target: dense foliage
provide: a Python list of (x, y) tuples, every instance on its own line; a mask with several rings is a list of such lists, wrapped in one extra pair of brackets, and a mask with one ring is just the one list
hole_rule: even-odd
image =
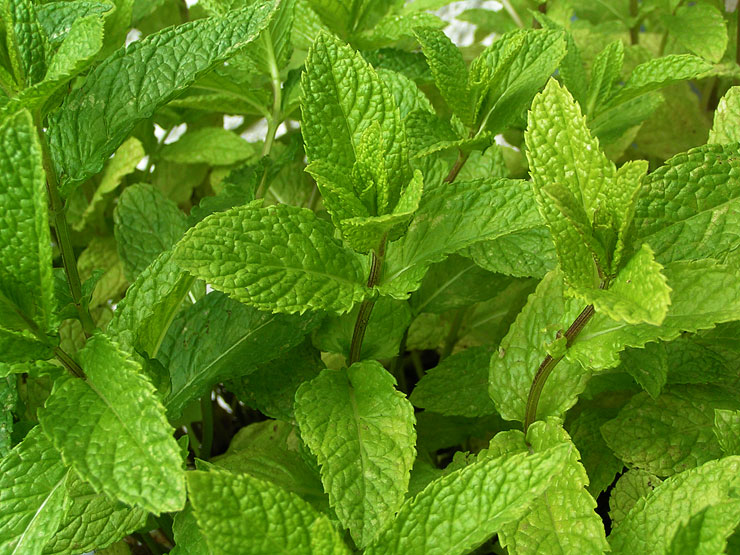
[(438, 0), (202, 0), (188, 8), (181, 0), (0, 0), (0, 413), (0, 552), (17, 555), (98, 553), (259, 554), (287, 553), (454, 554), (718, 553), (740, 549), (740, 257), (740, 53), (737, 3), (718, 0), (510, 0), (500, 10), (468, 9), (456, 17), (476, 25), (472, 45), (455, 46), (435, 11), (449, 2)]

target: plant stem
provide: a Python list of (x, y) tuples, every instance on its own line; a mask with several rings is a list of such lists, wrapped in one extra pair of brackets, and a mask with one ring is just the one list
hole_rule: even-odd
[(465, 308), (460, 308), (457, 312), (454, 317), (448, 334), (444, 343), (443, 349), (440, 355), (440, 361), (450, 355), (457, 341), (460, 328), (466, 312)]
[[(540, 365), (536, 373), (528, 396), (525, 414), (524, 431), (525, 434), (529, 427), (536, 419), (538, 404), (544, 386), (550, 374), (563, 357), (554, 358), (549, 355), (547, 355)], [(569, 348), (573, 342), (594, 314), (594, 309), (593, 305), (588, 305), (579, 315), (574, 321), (565, 333), (566, 341), (566, 348)]]
[(70, 373), (76, 377), (84, 379), (87, 378), (83, 370), (73, 358), (60, 347), (56, 346), (58, 347), (54, 347), (54, 352), (55, 356)]
[(82, 298), (81, 283), (77, 267), (77, 263), (71, 241), (69, 228), (64, 204), (58, 191), (58, 185), (56, 173), (52, 161), (48, 143), (42, 127), (40, 112), (35, 114), (35, 122), (40, 143), (42, 148), (43, 164), (46, 175), (46, 185), (55, 232), (72, 298), (86, 337), (90, 337), (95, 330), (96, 326)]
[(445, 183), (451, 183), (454, 181), (469, 157), (469, 153), (465, 153), (461, 150), (460, 150), (456, 161), (446, 178), (444, 180)]
[(636, 20), (630, 29), (630, 34), (631, 44), (635, 45), (639, 44), (639, 40), (640, 22), (637, 18), (639, 11), (638, 0), (630, 0), (630, 16)]
[[(360, 306), (354, 328), (353, 335), (351, 342), (349, 362), (350, 366), (360, 360), (361, 349), (367, 327), (376, 299), (374, 298), (364, 300)], [(384, 235), (376, 251), (372, 251), (372, 258), (371, 267), (367, 283), (367, 288), (373, 288), (379, 280), (385, 253), (387, 235)]]
[(200, 399), (201, 408), (202, 422), (201, 442), (200, 453), (199, 451), (200, 458), (207, 461), (210, 458), (212, 449), (214, 432), (214, 428), (213, 407), (211, 397), (211, 393), (210, 391)]
[[(272, 111), (268, 120), (268, 127), (261, 154), (264, 157), (270, 154), (275, 138), (277, 130), (282, 120), (282, 85), (275, 55), (270, 31), (267, 28), (264, 33), (264, 40), (269, 62), (269, 66), (273, 93), (273, 106)], [(263, 198), (267, 192), (268, 185), (266, 183), (268, 172), (268, 168), (266, 167), (257, 190), (257, 198)]]
[(523, 28), (524, 26), (523, 22), (519, 15), (516, 11), (512, 5), (509, 0), (501, 0), (502, 5), (512, 19), (519, 28)]

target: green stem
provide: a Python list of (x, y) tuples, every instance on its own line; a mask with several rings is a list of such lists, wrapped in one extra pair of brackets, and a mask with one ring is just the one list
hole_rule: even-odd
[[(274, 142), (277, 129), (282, 121), (282, 85), (273, 46), (270, 30), (266, 30), (264, 36), (265, 45), (269, 62), (269, 66), (273, 93), (273, 106), (272, 111), (268, 120), (268, 129), (261, 153), (262, 157), (269, 156)], [(266, 182), (268, 171), (266, 166), (257, 192), (257, 197), (260, 198), (264, 197), (269, 186)]]
[(512, 5), (509, 0), (501, 0), (502, 5), (512, 19), (518, 27), (523, 28), (524, 26), (523, 22), (519, 15), (516, 11)]
[(443, 349), (440, 355), (440, 361), (450, 355), (458, 339), (458, 334), (466, 312), (465, 308), (461, 308), (456, 313), (453, 320), (448, 334), (444, 343)]
[(390, 365), (390, 373), (398, 379), (399, 372), (403, 372), (403, 363), (404, 355), (406, 348), (408, 338), (408, 334), (409, 328), (407, 327), (401, 340), (399, 347), (398, 353), (393, 359)]
[(35, 114), (35, 122), (40, 143), (42, 148), (43, 164), (46, 175), (46, 186), (49, 199), (51, 216), (54, 222), (54, 228), (72, 298), (86, 337), (90, 337), (94, 333), (96, 326), (82, 297), (80, 277), (78, 271), (77, 264), (71, 240), (69, 227), (66, 217), (65, 207), (59, 193), (56, 172), (54, 168), (47, 140), (42, 127), (40, 112)]
[(55, 356), (70, 373), (76, 377), (84, 379), (87, 378), (83, 370), (72, 357), (58, 346), (54, 348), (54, 352)]
[[(361, 349), (367, 327), (375, 302), (375, 298), (364, 300), (360, 306), (354, 328), (350, 349), (349, 366), (360, 360)], [(387, 236), (383, 236), (376, 251), (372, 251), (372, 258), (371, 267), (367, 283), (367, 288), (372, 288), (378, 283), (385, 254)]]
[(631, 44), (635, 45), (639, 44), (639, 40), (640, 22), (637, 17), (639, 13), (639, 9), (638, 0), (630, 0), (630, 16), (635, 19), (635, 21), (630, 29), (630, 34)]
[[(545, 384), (550, 374), (563, 357), (553, 358), (548, 354), (544, 359), (536, 372), (528, 397), (526, 406), (524, 428), (525, 434), (532, 422), (536, 421), (536, 417), (539, 399)], [(566, 348), (569, 348), (573, 342), (594, 314), (594, 309), (593, 305), (588, 305), (579, 315), (574, 321), (565, 333), (566, 341)]]
[(201, 406), (202, 422), (201, 445), (199, 454), (200, 458), (207, 461), (210, 458), (212, 449), (214, 433), (214, 428), (213, 407), (211, 397), (211, 393), (210, 391), (202, 397), (200, 402)]
[(469, 153), (466, 153), (460, 150), (456, 161), (446, 178), (444, 180), (445, 183), (452, 183), (456, 178), (466, 162), (469, 157)]

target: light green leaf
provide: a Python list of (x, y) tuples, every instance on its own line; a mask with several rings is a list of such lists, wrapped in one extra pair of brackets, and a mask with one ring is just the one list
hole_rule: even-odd
[(212, 292), (179, 314), (172, 323), (163, 341), (157, 357), (170, 371), (171, 390), (164, 403), (171, 418), (178, 416), (189, 402), (206, 394), (214, 384), (227, 379), (244, 376), (258, 369), (258, 365), (278, 357), (301, 342), (304, 336), (318, 324), (316, 317), (291, 316), (262, 312), (242, 304), (218, 292)]
[(594, 136), (598, 137), (602, 145), (612, 145), (625, 138), (631, 129), (635, 134), (642, 123), (650, 118), (664, 103), (664, 98), (662, 94), (657, 92), (650, 92), (617, 105), (606, 108), (590, 120), (590, 128)]
[(46, 360), (53, 357), (53, 347), (49, 344), (40, 342), (31, 332), (25, 331), (13, 331), (0, 328), (0, 361), (7, 363), (12, 363), (25, 362), (35, 360)]
[(104, 335), (98, 334), (89, 339), (84, 349), (78, 353), (80, 364), (87, 376), (85, 380), (66, 377), (56, 381), (51, 395), (38, 414), (42, 428), (62, 454), (63, 459), (98, 491), (129, 504), (135, 505), (154, 513), (180, 510), (185, 504), (185, 486), (179, 450), (166, 419), (164, 408), (154, 394), (154, 388), (142, 374), (140, 367)]
[(0, 550), (10, 555), (36, 555), (41, 553), (47, 541), (52, 538), (64, 515), (65, 495), (64, 481), (68, 471), (63, 464), (59, 453), (37, 426), (11, 452), (0, 461)]
[(613, 107), (653, 91), (675, 83), (696, 78), (702, 74), (712, 69), (712, 65), (698, 57), (688, 54), (670, 55), (659, 58), (654, 58), (637, 66), (631, 73), (624, 86), (616, 91), (604, 108)]
[(399, 72), (388, 69), (380, 68), (376, 70), (377, 74), (391, 93), (399, 109), (401, 118), (404, 119), (410, 113), (416, 110), (420, 110), (434, 113), (434, 110), (428, 98), (411, 79)]
[(441, 29), (426, 27), (421, 27), (414, 30), (415, 35), (421, 46), (432, 73), (436, 86), (453, 113), (458, 116), (466, 127), (471, 128), (475, 124), (476, 108), (474, 99), (468, 83), (468, 70), (460, 51)]
[(46, 71), (46, 67), (49, 50), (48, 40), (44, 31), (39, 22), (33, 0), (4, 0), (2, 7), (2, 19), (4, 23), (7, 45), (7, 51), (16, 81), (22, 89), (37, 83), (42, 80)]
[(173, 520), (173, 532), (175, 543), (175, 548), (169, 552), (173, 555), (212, 555), (207, 545), (206, 536), (199, 528), (193, 510), (192, 506), (189, 502), (183, 511), (176, 514)]
[(392, 6), (402, 4), (399, 0), (309, 0), (307, 2), (320, 17), (323, 22), (335, 33), (345, 40), (355, 33), (371, 28), (387, 13)]
[(609, 514), (613, 527), (618, 526), (624, 519), (640, 498), (644, 498), (658, 486), (662, 481), (660, 478), (646, 471), (634, 469), (629, 469), (618, 479), (610, 495), (609, 502), (610, 509)]
[(478, 417), (496, 413), (496, 409), (487, 392), (489, 368), (492, 351), (491, 347), (473, 347), (444, 359), (434, 368), (428, 371), (416, 385), (410, 399), (415, 406), (443, 414), (471, 417)]
[[(346, 195), (361, 197), (345, 184), (356, 161), (360, 160), (363, 137), (371, 126), (377, 126), (379, 138), (371, 146), (382, 149), (377, 153), (387, 175), (386, 203), (378, 202), (378, 214), (389, 213), (397, 203), (403, 187), (412, 177), (408, 159), (405, 131), (400, 117), (400, 113), (389, 90), (371, 66), (354, 49), (323, 33), (317, 38), (306, 59), (306, 69), (302, 77), (302, 130), (308, 162), (319, 161), (347, 175), (344, 180), (333, 183), (319, 179), (318, 183), (323, 196), (331, 203), (331, 195), (323, 192), (327, 186), (344, 189)], [(381, 211), (382, 204), (389, 208), (386, 212)], [(379, 189), (376, 196), (382, 197)], [(335, 210), (330, 203), (330, 212)]]
[(93, 277), (96, 271), (104, 271), (96, 282), (88, 305), (93, 308), (103, 305), (107, 307), (107, 300), (118, 300), (121, 294), (126, 290), (128, 283), (124, 275), (123, 266), (118, 255), (115, 241), (113, 237), (93, 237), (86, 248), (80, 255), (77, 262), (79, 274), (84, 284)]
[[(596, 283), (594, 257), (609, 255), (593, 236), (590, 227), (594, 222), (595, 214), (613, 189), (616, 178), (616, 169), (600, 150), (598, 141), (591, 136), (584, 116), (568, 91), (551, 79), (544, 91), (533, 100), (525, 138), (532, 182), (541, 213), (551, 231), (561, 266), (570, 285), (585, 289), (593, 289)], [(602, 259), (596, 261), (604, 272), (609, 261)], [(586, 211), (581, 217), (579, 211)]]
[(364, 272), (359, 258), (333, 238), (333, 228), (328, 222), (318, 219), (312, 211), (287, 205), (279, 205), (262, 208), (253, 204), (210, 215), (188, 232), (175, 249), (175, 260), (194, 276), (204, 279), (216, 289), (225, 292), (237, 300), (264, 310), (289, 313), (320, 309), (341, 313), (347, 312), (355, 303), (364, 299), (370, 293), (364, 282)]
[(102, 17), (94, 14), (74, 21), (67, 35), (59, 48), (50, 61), (44, 80), (54, 83), (54, 90), (85, 69), (91, 63), (94, 56), (99, 52), (103, 45), (103, 35), (104, 29)]
[(607, 289), (596, 289), (578, 290), (577, 294), (588, 303), (593, 304), (597, 313), (602, 313), (616, 321), (622, 321), (632, 324), (648, 323), (658, 326), (663, 322), (670, 304), (670, 288), (667, 284), (665, 276), (660, 271), (664, 268), (654, 260), (652, 251), (647, 244), (643, 244), (639, 251), (631, 258)]
[(666, 383), (669, 371), (669, 361), (665, 343), (649, 343), (642, 349), (627, 349), (622, 353), (620, 369), (629, 373), (642, 388), (654, 399), (658, 397)]
[(189, 164), (202, 163), (212, 165), (229, 165), (249, 159), (258, 154), (257, 145), (246, 141), (235, 133), (220, 127), (205, 127), (186, 133), (174, 143), (164, 145), (160, 153), (162, 159), (171, 162)]
[(621, 410), (617, 417), (602, 426), (602, 433), (608, 445), (626, 464), (640, 468), (661, 477), (674, 475), (721, 456), (722, 451), (714, 433), (715, 409), (738, 410), (740, 405), (734, 394), (715, 386), (669, 386), (655, 401), (645, 393), (637, 394)]
[[(547, 344), (555, 340), (558, 332), (567, 329), (584, 307), (584, 303), (577, 299), (564, 297), (563, 275), (556, 269), (546, 275), (528, 301), (490, 361), (489, 393), (502, 417), (508, 420), (524, 421), (527, 397), (534, 377), (540, 364), (547, 354)], [(561, 360), (547, 381), (538, 404), (537, 420), (549, 416), (560, 416), (576, 402), (578, 394), (582, 392), (591, 374), (577, 363)]]
[[(245, 474), (237, 475), (222, 471), (205, 472), (195, 471), (188, 473), (188, 488), (195, 517), (201, 530), (207, 530), (206, 541), (212, 552), (227, 555), (239, 555), (288, 552), (299, 554), (324, 553), (328, 555), (348, 554), (349, 550), (326, 516), (316, 510), (296, 495), (267, 482)], [(230, 503), (224, 504), (224, 498), (232, 499)], [(214, 496), (213, 492), (220, 492), (221, 496)]]
[(89, 484), (81, 480), (75, 472), (68, 472), (65, 484), (68, 505), (63, 518), (53, 537), (46, 545), (43, 553), (47, 555), (80, 553), (104, 548), (145, 525), (148, 515), (147, 511), (135, 507), (131, 508), (110, 498), (103, 493), (96, 493)]
[(57, 46), (62, 43), (76, 21), (91, 15), (102, 14), (108, 15), (113, 7), (111, 3), (105, 1), (83, 0), (71, 0), (73, 1), (56, 2), (40, 4), (36, 8), (37, 17), (52, 46)]
[(710, 260), (689, 262), (677, 262), (666, 265), (663, 272), (672, 291), (671, 303), (665, 318), (660, 326), (648, 324), (631, 325), (624, 322), (616, 322), (601, 314), (596, 314), (570, 347), (566, 356), (571, 360), (578, 361), (587, 368), (600, 369), (615, 367), (619, 364), (618, 353), (628, 347), (643, 347), (646, 343), (659, 340), (671, 341), (683, 333), (712, 328), (717, 324), (740, 319), (740, 294), (738, 269), (718, 264)]
[(735, 410), (715, 409), (714, 414), (714, 432), (722, 451), (726, 455), (740, 455), (740, 410)]
[(0, 365), (0, 397), (0, 460), (8, 454), (12, 445), (11, 440), (11, 434), (13, 430), (14, 412), (18, 400), (17, 389), (17, 380), (15, 375), (3, 376), (4, 370), (10, 368), (10, 366)]
[[(646, 497), (639, 500), (629, 513), (613, 531), (608, 540), (614, 553), (652, 553), (659, 555), (670, 553), (671, 543), (682, 525), (709, 507), (717, 507), (730, 501), (734, 505), (732, 513), (724, 512), (724, 517), (736, 522), (740, 505), (731, 497), (738, 484), (738, 474), (740, 470), (740, 457), (728, 457), (720, 460), (707, 462), (700, 467), (683, 472), (665, 481)], [(707, 553), (721, 553), (725, 540), (718, 535), (712, 543), (719, 541), (719, 550), (709, 549)], [(732, 527), (714, 525), (717, 532), (722, 529), (723, 534), (731, 533)], [(723, 514), (717, 509), (710, 509), (716, 518)]]
[(696, 3), (678, 7), (673, 14), (662, 17), (663, 22), (672, 36), (687, 50), (704, 58), (710, 62), (717, 63), (721, 61), (728, 44), (728, 34), (723, 14), (716, 7), (706, 3)]
[(602, 408), (584, 407), (582, 411), (569, 427), (569, 433), (581, 456), (581, 461), (587, 473), (589, 483), (586, 489), (595, 499), (612, 484), (617, 474), (623, 470), (624, 466), (623, 462), (615, 457), (605, 442), (599, 428), (614, 415), (611, 410)]
[(585, 488), (589, 482), (589, 478), (579, 460), (580, 456), (568, 435), (556, 419), (551, 418), (544, 422), (537, 422), (530, 427), (527, 433), (527, 443), (521, 442), (520, 450), (526, 453), (528, 444), (535, 453), (547, 451), (560, 445), (569, 445), (566, 466), (556, 474), (547, 490), (532, 504), (522, 518), (505, 525), (499, 535), (502, 544), (513, 554), (532, 554), (547, 553), (568, 555), (574, 553), (602, 553), (608, 550), (603, 522), (595, 512), (596, 502)]
[(591, 76), (584, 106), (584, 113), (588, 116), (592, 115), (595, 111), (596, 107), (607, 101), (610, 95), (614, 84), (620, 76), (624, 59), (624, 47), (621, 40), (617, 40), (610, 43), (601, 51), (594, 61), (591, 71)]
[(740, 87), (732, 87), (727, 92), (720, 100), (714, 115), (714, 123), (708, 139), (708, 143), (723, 144), (740, 142)]
[[(0, 121), (0, 168), (3, 172), (0, 187), (0, 203), (2, 210), (0, 229), (0, 312), (18, 313), (31, 320), (42, 333), (53, 333), (55, 325), (53, 314), (55, 307), (52, 267), (51, 241), (48, 217), (48, 205), (45, 174), (43, 169), (41, 149), (31, 115), (24, 110)], [(12, 327), (1, 332), (0, 342), (16, 342), (9, 337), (16, 334)], [(3, 318), (2, 327), (11, 325), (7, 318)]]
[(384, 17), (372, 28), (356, 35), (353, 40), (359, 49), (368, 50), (394, 45), (403, 46), (412, 42), (414, 36), (419, 29), (440, 29), (447, 26), (447, 22), (432, 13), (421, 12), (408, 14), (391, 14)]
[(496, 272), (516, 277), (530, 277), (542, 278), (551, 270), (555, 268), (557, 261), (557, 257), (549, 229), (545, 225), (525, 229), (488, 241), (480, 241), (463, 252), (474, 260), (477, 265), (492, 272)]
[(174, 202), (168, 199), (157, 189), (151, 185), (142, 183), (127, 187), (119, 198), (114, 213), (114, 230), (119, 254), (127, 277), (132, 281), (140, 274), (163, 252), (168, 250), (177, 242), (187, 229), (186, 218)]
[(702, 258), (720, 258), (740, 245), (740, 235), (737, 231), (740, 225), (740, 159), (737, 155), (737, 145), (724, 145), (714, 144), (699, 147), (673, 157), (663, 166), (645, 178), (636, 206), (634, 220), (636, 241), (650, 243), (658, 262), (665, 264), (672, 261)]
[(389, 245), (385, 269), (379, 287), (382, 294), (386, 294), (402, 299), (418, 288), (429, 266), (445, 259), (447, 255), (454, 253), (479, 241), (496, 239), (542, 224), (528, 182), (506, 179), (484, 180), (457, 182), (427, 191), (422, 198), (418, 209), (403, 239)]
[(138, 164), (146, 154), (140, 141), (133, 136), (124, 142), (117, 150), (114, 156), (107, 164), (93, 196), (78, 222), (74, 223), (74, 229), (81, 232), (85, 227), (100, 211), (101, 205), (108, 195), (117, 189), (124, 177), (132, 173)]
[(630, 227), (633, 222), (637, 198), (641, 190), (641, 184), (648, 170), (648, 162), (643, 160), (625, 162), (617, 171), (614, 190), (606, 197), (604, 204), (607, 212), (605, 222), (611, 224), (612, 230), (609, 230), (607, 225), (601, 225), (602, 229), (597, 229), (597, 232), (612, 234), (616, 231), (616, 243), (613, 254), (611, 268), (614, 273), (621, 269), (621, 264), (625, 249), (629, 246), (630, 234)]
[(740, 521), (740, 501), (734, 499), (715, 505), (707, 506), (698, 513), (693, 515), (686, 523), (681, 525), (674, 535), (667, 553), (671, 555), (680, 555), (688, 553), (725, 553), (727, 538), (732, 535)]
[(534, 501), (547, 489), (553, 478), (565, 468), (573, 447), (563, 444), (533, 455), (523, 453), (495, 458), (484, 458), (433, 481), (413, 498), (406, 501), (388, 529), (365, 552), (369, 555), (391, 554), (418, 555), (453, 555), (469, 553), (501, 529), (503, 525), (522, 517)]
[(325, 370), (315, 379), (302, 385), (296, 394), (295, 415), (301, 430), (301, 437), (318, 459), (323, 485), (341, 523), (349, 529), (355, 542), (361, 547), (367, 546), (383, 527), (391, 521), (401, 505), (408, 487), (409, 475), (416, 453), (413, 408), (404, 395), (395, 389), (395, 379), (377, 361), (363, 361), (341, 371)]
[(50, 116), (50, 144), (57, 171), (67, 184), (65, 190), (69, 192), (73, 184), (83, 180), (100, 171), (106, 159), (125, 139), (138, 121), (150, 117), (156, 109), (193, 83), (199, 76), (230, 57), (255, 38), (267, 24), (274, 11), (274, 2), (269, 1), (223, 17), (198, 20), (156, 33), (119, 50), (94, 69), (81, 87), (67, 96), (62, 108)]

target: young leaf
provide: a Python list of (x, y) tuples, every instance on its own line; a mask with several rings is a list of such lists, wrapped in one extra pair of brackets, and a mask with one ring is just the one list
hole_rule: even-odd
[(59, 453), (41, 431), (37, 426), (10, 453), (0, 461), (0, 550), (11, 555), (41, 554), (46, 543), (57, 529), (64, 515), (65, 491), (64, 482), (69, 470), (63, 465)]
[(84, 349), (78, 353), (80, 364), (87, 376), (85, 380), (67, 377), (57, 380), (44, 408), (39, 410), (39, 420), (44, 431), (61, 452), (64, 459), (97, 491), (101, 491), (114, 498), (156, 513), (180, 510), (185, 503), (185, 486), (179, 450), (166, 419), (164, 408), (154, 394), (154, 388), (141, 373), (141, 368), (104, 335), (98, 334), (89, 339)]
[(318, 318), (281, 315), (262, 312), (242, 304), (218, 292), (212, 292), (178, 315), (171, 324), (159, 350), (157, 357), (170, 371), (171, 390), (164, 402), (170, 417), (176, 417), (189, 402), (206, 394), (215, 383), (229, 379), (244, 376), (258, 369), (258, 365), (278, 357), (301, 342), (304, 336), (318, 324)]
[(90, 73), (82, 86), (67, 96), (62, 108), (50, 116), (50, 145), (57, 171), (67, 184), (65, 190), (69, 192), (74, 183), (80, 182), (100, 171), (105, 161), (128, 135), (138, 121), (150, 117), (156, 109), (193, 83), (199, 76), (226, 60), (255, 38), (268, 23), (274, 11), (274, 2), (268, 0), (224, 17), (199, 20), (154, 34), (114, 53)]
[[(208, 530), (205, 539), (212, 552), (227, 555), (235, 555), (286, 552), (302, 554), (323, 553), (330, 555), (349, 554), (349, 550), (327, 517), (297, 496), (270, 483), (245, 474), (236, 475), (223, 471), (195, 471), (188, 473), (188, 488), (195, 518), (201, 530)], [(221, 492), (220, 496), (214, 496), (213, 492)], [(231, 503), (224, 503), (224, 499), (230, 499)]]
[[(609, 541), (613, 551), (620, 553), (635, 553), (648, 552), (658, 554), (671, 553), (671, 544), (677, 532), (682, 525), (709, 507), (718, 507), (732, 500), (732, 495), (738, 484), (737, 477), (740, 470), (740, 457), (728, 457), (717, 461), (710, 461), (699, 467), (681, 473), (665, 481), (646, 497), (639, 500), (628, 514), (610, 535)], [(723, 552), (725, 538), (732, 532), (733, 527), (717, 525), (713, 533), (708, 534), (707, 553)], [(736, 523), (739, 516), (740, 504), (734, 499), (732, 511), (724, 514), (722, 519)], [(720, 516), (720, 512), (713, 516)]]
[(714, 123), (708, 139), (708, 143), (723, 144), (740, 142), (740, 87), (731, 87), (720, 101), (714, 115)]
[(365, 552), (369, 555), (391, 554), (420, 555), (456, 555), (470, 552), (479, 546), (509, 522), (516, 520), (525, 514), (528, 508), (547, 488), (555, 476), (565, 468), (573, 447), (563, 444), (533, 455), (522, 453), (495, 458), (484, 458), (433, 481), (413, 498), (406, 501), (392, 523)]
[[(547, 354), (547, 343), (556, 340), (557, 332), (568, 327), (584, 307), (584, 302), (571, 298), (565, 298), (562, 274), (557, 270), (550, 273), (541, 281), (505, 337), (501, 342), (498, 353), (494, 353), (490, 361), (489, 393), (502, 417), (508, 420), (524, 420), (527, 398), (534, 377), (541, 362)], [(537, 419), (549, 416), (559, 416), (574, 404), (591, 374), (578, 364), (562, 360), (546, 382), (538, 407)]]
[(26, 338), (11, 339), (15, 331), (32, 326), (42, 333), (52, 333), (54, 329), (53, 314), (55, 307), (52, 267), (51, 239), (49, 228), (45, 173), (43, 169), (41, 149), (31, 115), (25, 110), (0, 120), (0, 167), (2, 171), (2, 184), (0, 188), (0, 204), (3, 208), (0, 229), (0, 313), (16, 314), (16, 321), (20, 316), (24, 322), (21, 328), (13, 326), (8, 317), (0, 321), (0, 327), (11, 326), (8, 330), (0, 330), (0, 343), (31, 342)]
[(320, 309), (341, 313), (350, 310), (355, 303), (364, 299), (371, 292), (364, 283), (364, 272), (359, 258), (333, 238), (333, 228), (328, 222), (321, 220), (310, 210), (284, 205), (259, 208), (255, 203), (224, 212), (212, 214), (186, 233), (175, 249), (175, 259), (183, 268), (239, 301), (263, 310), (291, 313)]
[(325, 370), (315, 379), (302, 385), (296, 393), (295, 415), (301, 430), (301, 437), (316, 456), (321, 467), (322, 482), (340, 521), (349, 530), (358, 546), (365, 547), (391, 519), (401, 505), (408, 487), (409, 475), (416, 453), (413, 407), (395, 387), (395, 379), (376, 361), (363, 361), (341, 371)]
[(21, 89), (41, 81), (46, 71), (47, 58), (49, 54), (48, 40), (38, 20), (34, 3), (30, 0), (4, 0), (2, 7), (2, 19), (4, 23), (8, 50), (8, 54), (16, 81)]
[(193, 511), (192, 504), (188, 503), (183, 511), (178, 512), (174, 517), (172, 526), (175, 543), (174, 549), (170, 551), (171, 555), (211, 555), (206, 540), (206, 535), (199, 528)]
[(712, 144), (699, 147), (673, 157), (663, 166), (645, 178), (635, 209), (635, 241), (649, 243), (658, 262), (664, 264), (678, 260), (691, 260), (701, 258), (720, 258), (740, 246), (740, 239), (734, 231), (740, 224), (740, 159), (737, 155), (737, 145)]
[(73, 0), (62, 2), (44, 3), (36, 7), (36, 12), (39, 22), (52, 46), (56, 47), (62, 43), (76, 21), (91, 15), (100, 15), (109, 13), (113, 7), (108, 1)]
[(642, 349), (626, 349), (621, 356), (621, 364), (620, 368), (630, 374), (635, 380), (653, 399), (657, 399), (666, 383), (669, 371), (669, 364), (668, 355), (665, 343), (649, 343)]
[(645, 497), (657, 487), (662, 481), (660, 478), (646, 471), (634, 469), (630, 469), (620, 476), (610, 494), (609, 503), (610, 509), (609, 514), (613, 528), (617, 527), (629, 513), (634, 506), (640, 499)]
[(168, 250), (177, 242), (187, 229), (186, 219), (175, 203), (164, 197), (160, 191), (151, 185), (142, 183), (127, 187), (119, 198), (114, 213), (114, 230), (120, 257), (123, 263), (126, 275), (132, 281), (147, 268), (152, 261), (163, 252)]
[(204, 163), (211, 165), (231, 165), (251, 158), (259, 154), (256, 145), (248, 142), (236, 134), (221, 127), (205, 127), (186, 133), (174, 143), (164, 145), (160, 152), (161, 159), (172, 162), (188, 164)]
[(721, 61), (728, 44), (728, 35), (725, 20), (722, 14), (716, 7), (706, 3), (679, 6), (675, 13), (662, 17), (663, 21), (671, 35), (686, 49), (713, 63), (717, 63)]
[(603, 103), (609, 98), (613, 85), (619, 78), (624, 60), (624, 47), (621, 40), (617, 40), (612, 42), (603, 49), (599, 54), (594, 61), (584, 107), (584, 113), (588, 116), (593, 114), (596, 107)]
[(542, 278), (557, 265), (557, 257), (549, 229), (543, 225), (505, 235), (493, 240), (478, 242), (464, 251), (465, 255), (471, 257), (478, 266), (492, 272), (496, 272), (515, 277), (531, 277)]

